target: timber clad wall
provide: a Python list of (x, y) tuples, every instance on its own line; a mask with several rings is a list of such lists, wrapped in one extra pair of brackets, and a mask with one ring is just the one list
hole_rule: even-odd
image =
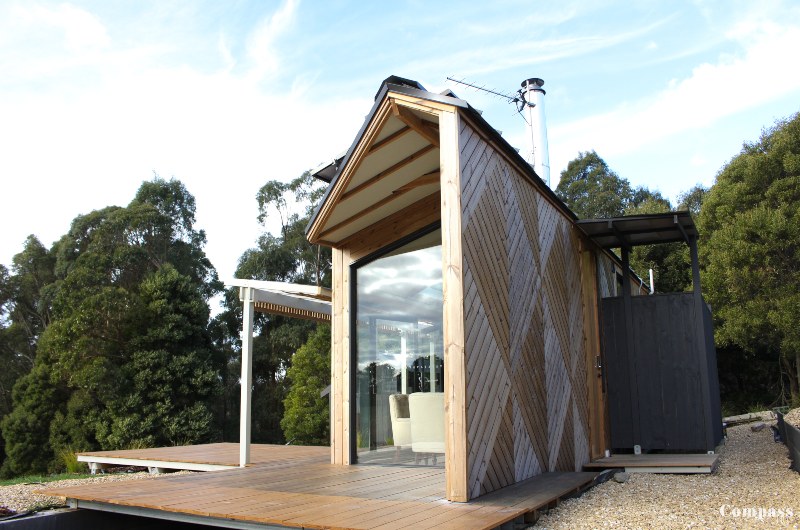
[(539, 193), (462, 119), (459, 131), (463, 246), (466, 377), (467, 476), (470, 499), (549, 470), (575, 471), (589, 461), (589, 428), (579, 246), (578, 237), (572, 223)]
[(600, 297), (604, 298), (616, 296), (616, 270), (612, 259), (603, 253), (598, 253), (597, 257), (598, 273), (598, 285)]

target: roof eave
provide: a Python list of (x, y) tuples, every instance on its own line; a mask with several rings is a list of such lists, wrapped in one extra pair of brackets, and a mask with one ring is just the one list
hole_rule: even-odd
[(372, 122), (378, 110), (390, 93), (412, 97), (425, 101), (429, 101), (467, 110), (471, 108), (466, 101), (448, 95), (438, 94), (410, 86), (393, 84), (385, 80), (376, 97), (375, 102), (366, 117), (354, 140), (341, 161), (338, 164), (338, 168), (323, 196), (317, 205), (305, 230), (306, 238), (310, 235), (323, 207), (329, 199), (331, 194), (344, 170), (350, 162), (353, 153), (361, 141), (366, 131)]

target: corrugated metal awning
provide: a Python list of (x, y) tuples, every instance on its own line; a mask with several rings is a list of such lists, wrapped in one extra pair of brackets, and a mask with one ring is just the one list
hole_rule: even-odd
[(586, 219), (577, 221), (578, 227), (591, 239), (603, 248), (628, 248), (640, 245), (680, 242), (689, 243), (689, 238), (697, 238), (698, 232), (689, 211), (680, 211), (655, 214), (635, 215), (604, 219)]
[(226, 283), (241, 289), (248, 288), (253, 289), (253, 302), (255, 311), (323, 322), (331, 322), (331, 290), (327, 288), (280, 282), (249, 280), (245, 279), (233, 279)]

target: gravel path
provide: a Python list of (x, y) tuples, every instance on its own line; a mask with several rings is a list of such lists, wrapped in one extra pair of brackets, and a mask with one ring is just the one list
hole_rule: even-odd
[(593, 488), (579, 498), (565, 501), (556, 509), (541, 517), (533, 528), (564, 529), (620, 528), (657, 528), (661, 529), (708, 528), (736, 529), (741, 528), (800, 528), (800, 474), (790, 470), (787, 449), (783, 444), (773, 442), (772, 432), (768, 427), (758, 432), (751, 431), (751, 424), (728, 428), (728, 439), (720, 454), (720, 466), (714, 475), (677, 475), (631, 474), (628, 483), (618, 483), (612, 480)]
[(792, 410), (788, 411), (784, 418), (785, 421), (799, 428), (800, 428), (800, 407)]
[[(2, 517), (3, 508), (19, 513), (44, 507), (64, 505), (66, 499), (59, 497), (52, 497), (33, 493), (36, 491), (51, 487), (66, 487), (97, 483), (128, 480), (156, 479), (162, 476), (168, 476), (177, 474), (151, 475), (145, 471), (133, 473), (117, 473), (101, 474), (91, 478), (75, 479), (44, 483), (30, 483), (5, 486), (0, 486), (0, 517)], [(183, 470), (180, 474), (192, 473)]]

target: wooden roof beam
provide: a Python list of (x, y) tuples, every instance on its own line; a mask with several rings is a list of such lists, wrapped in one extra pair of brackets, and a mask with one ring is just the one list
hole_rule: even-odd
[(439, 183), (441, 171), (437, 170), (423, 175), (415, 179), (400, 187), (392, 192), (394, 194), (404, 191), (406, 191), (430, 184)]
[(391, 101), (391, 106), (393, 115), (412, 129), (437, 148), (440, 144), (439, 139), (439, 133), (437, 125), (433, 123), (420, 118), (410, 110), (400, 106), (395, 101)]
[(631, 246), (627, 238), (617, 227), (612, 220), (608, 220), (608, 227), (612, 232), (619, 240), (623, 249), (630, 250)]
[(396, 163), (360, 184), (342, 194), (340, 201), (343, 201), (362, 191), (366, 188), (375, 184), (405, 166), (416, 160), (435, 148), (433, 145), (428, 145)]
[(370, 147), (367, 154), (372, 154), (389, 144), (397, 140), (406, 134), (414, 130), (407, 126), (402, 127), (402, 128), (383, 139), (377, 142)]
[(340, 229), (354, 222), (402, 196), (411, 191), (411, 189), (400, 191), (396, 191), (383, 199), (372, 204), (368, 207), (361, 210), (354, 215), (321, 232), (319, 237), (323, 238)]

